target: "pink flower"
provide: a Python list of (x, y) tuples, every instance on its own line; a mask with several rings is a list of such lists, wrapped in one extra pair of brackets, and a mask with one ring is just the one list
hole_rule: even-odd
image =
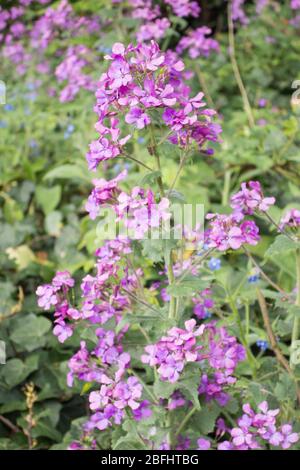
[(211, 444), (209, 440), (202, 438), (201, 438), (197, 440), (198, 448), (198, 450), (209, 450), (211, 448)]
[(231, 198), (231, 206), (234, 210), (235, 213), (243, 215), (252, 215), (255, 210), (263, 212), (266, 212), (271, 206), (275, 204), (275, 197), (269, 197), (265, 198), (262, 192), (261, 187), (259, 182), (255, 181), (251, 181), (248, 183), (242, 183), (241, 187), (241, 191), (235, 194)]
[(129, 113), (125, 116), (125, 121), (129, 124), (135, 124), (138, 130), (139, 129), (143, 129), (143, 128), (151, 123), (151, 120), (149, 116), (141, 109), (137, 107), (132, 107), (134, 108), (131, 108)]

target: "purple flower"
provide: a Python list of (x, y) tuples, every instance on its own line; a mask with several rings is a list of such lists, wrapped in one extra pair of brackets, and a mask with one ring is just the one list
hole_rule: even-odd
[(280, 223), (279, 225), (281, 230), (282, 230), (288, 227), (298, 229), (300, 226), (300, 210), (295, 209), (291, 209), (281, 218)]
[(138, 129), (143, 129), (143, 128), (151, 123), (151, 120), (149, 116), (141, 109), (137, 107), (132, 107), (134, 108), (131, 108), (129, 113), (125, 116), (125, 121), (129, 124), (134, 124), (137, 128)]
[(241, 191), (235, 194), (231, 198), (231, 206), (234, 210), (235, 213), (243, 215), (252, 215), (255, 210), (263, 212), (266, 212), (271, 206), (275, 204), (275, 197), (264, 197), (262, 192), (260, 183), (256, 181), (251, 181), (248, 183), (242, 183), (241, 187)]
[(206, 37), (211, 34), (212, 30), (205, 26), (203, 26), (189, 32), (187, 36), (185, 36), (180, 40), (176, 50), (178, 54), (182, 54), (187, 48), (189, 55), (191, 59), (195, 59), (201, 56), (208, 57), (212, 51), (219, 52), (219, 43), (214, 39)]
[(201, 438), (197, 440), (198, 450), (209, 450), (211, 448), (211, 444), (209, 440), (202, 438)]

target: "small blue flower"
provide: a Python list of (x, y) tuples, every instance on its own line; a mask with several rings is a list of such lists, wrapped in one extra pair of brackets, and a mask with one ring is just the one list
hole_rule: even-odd
[(7, 111), (13, 111), (15, 109), (13, 105), (12, 104), (8, 104), (8, 103), (4, 105), (4, 110)]
[(111, 48), (103, 45), (100, 45), (98, 48), (99, 52), (101, 52), (107, 54), (111, 54), (112, 51)]
[(264, 352), (268, 349), (269, 345), (267, 341), (263, 340), (258, 340), (256, 343), (257, 347), (262, 351)]
[(252, 275), (248, 277), (248, 281), (250, 284), (255, 283), (259, 281), (259, 275), (257, 274), (253, 275)]
[(212, 313), (210, 311), (206, 310), (205, 313), (204, 317), (202, 318), (206, 319), (210, 319), (212, 317)]
[(68, 124), (67, 128), (67, 132), (71, 134), (72, 133), (74, 132), (75, 128), (76, 127), (72, 124)]
[(208, 265), (209, 269), (213, 271), (219, 270), (221, 267), (221, 260), (219, 258), (215, 258), (213, 257), (209, 260)]
[(145, 143), (145, 138), (143, 137), (138, 137), (137, 141), (138, 139), (138, 143), (142, 144)]
[(29, 147), (32, 148), (37, 148), (38, 146), (37, 142), (33, 139), (32, 138), (29, 142)]
[(7, 122), (2, 120), (0, 120), (0, 128), (6, 128), (7, 126)]

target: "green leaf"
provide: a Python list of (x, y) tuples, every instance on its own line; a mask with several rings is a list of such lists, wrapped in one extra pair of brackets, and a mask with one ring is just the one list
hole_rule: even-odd
[(49, 188), (42, 186), (37, 186), (35, 195), (38, 205), (42, 208), (44, 213), (46, 215), (53, 211), (57, 206), (61, 198), (61, 186), (57, 185), (56, 185), (51, 188)]
[(18, 317), (15, 322), (10, 337), (14, 343), (22, 348), (22, 350), (31, 351), (45, 345), (46, 341), (45, 334), (50, 330), (51, 326), (51, 322), (47, 319), (43, 317), (38, 317), (32, 313), (28, 315)]
[(174, 297), (191, 296), (206, 288), (208, 283), (198, 278), (194, 278), (192, 279), (186, 279), (179, 283), (176, 282), (167, 287), (167, 292)]
[(158, 398), (167, 399), (169, 398), (178, 386), (178, 384), (171, 383), (162, 381), (158, 379), (154, 384), (153, 389), (153, 390), (155, 394)]
[(220, 413), (220, 410), (217, 404), (212, 402), (204, 406), (201, 411), (196, 414), (193, 419), (193, 425), (195, 422), (195, 427), (201, 434), (206, 435), (214, 431), (215, 424), (216, 420)]
[(60, 235), (62, 227), (62, 216), (61, 212), (57, 211), (54, 211), (49, 213), (46, 217), (45, 222), (45, 228), (48, 234), (49, 234), (56, 237)]
[(289, 252), (294, 251), (298, 248), (299, 248), (299, 244), (291, 240), (291, 239), (284, 235), (281, 235), (277, 236), (274, 242), (268, 249), (265, 254), (265, 257), (270, 258), (271, 258), (278, 255), (285, 254)]
[(92, 181), (88, 171), (86, 170), (84, 166), (68, 164), (64, 164), (51, 170), (44, 176), (43, 180), (56, 179), (78, 179), (88, 182)]
[(145, 446), (140, 441), (129, 438), (123, 438), (123, 437), (118, 440), (113, 448), (113, 450), (141, 450), (145, 449)]

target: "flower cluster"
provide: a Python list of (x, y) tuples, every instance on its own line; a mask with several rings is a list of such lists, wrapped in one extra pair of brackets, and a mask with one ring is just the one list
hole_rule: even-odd
[(234, 214), (229, 215), (219, 214), (208, 214), (206, 218), (210, 221), (209, 226), (206, 234), (208, 247), (215, 248), (220, 251), (225, 251), (231, 249), (235, 250), (240, 248), (244, 244), (256, 245), (259, 240), (259, 230), (254, 221), (247, 220), (240, 223), (240, 219), (238, 215)]
[(55, 312), (54, 316), (56, 317), (55, 323), (56, 325), (53, 331), (58, 338), (60, 342), (64, 342), (68, 337), (72, 336), (73, 332), (72, 328), (66, 322), (67, 319), (79, 319), (79, 312), (71, 307), (66, 299), (68, 291), (74, 286), (75, 282), (71, 277), (69, 272), (65, 271), (63, 272), (57, 272), (55, 277), (53, 278), (52, 283), (37, 287), (36, 293), (38, 297), (38, 306), (45, 310), (49, 310), (53, 307), (55, 307)]
[(91, 77), (81, 70), (90, 64), (86, 57), (92, 53), (86, 46), (78, 45), (76, 46), (72, 46), (67, 49), (64, 59), (56, 69), (55, 71), (55, 75), (59, 82), (67, 81), (68, 82), (60, 94), (60, 102), (72, 101), (81, 88), (92, 91), (95, 90), (95, 84)]
[[(52, 72), (57, 78), (59, 82), (68, 80), (68, 84), (61, 92), (61, 101), (69, 101), (73, 99), (80, 89), (95, 90), (95, 84), (90, 76), (81, 70), (92, 63), (87, 59), (88, 54), (91, 58), (93, 53), (84, 46), (80, 45), (68, 47), (65, 52), (64, 41), (67, 36), (74, 38), (83, 35), (99, 33), (100, 27), (100, 20), (98, 16), (85, 17), (77, 15), (68, 1), (63, 0), (55, 7), (49, 7), (42, 11), (30, 25), (25, 19), (26, 8), (33, 2), (24, 0), (17, 5), (5, 10), (0, 7), (0, 40), (3, 44), (3, 56), (11, 61), (16, 67), (17, 73), (23, 75), (32, 65), (38, 73), (45, 76)], [(60, 49), (56, 53), (56, 57), (62, 61), (55, 69), (51, 71), (51, 63), (47, 55), (47, 50), (53, 41), (61, 38), (62, 42)], [(49, 0), (37, 0), (41, 4), (47, 4)]]
[(174, 1), (170, 0), (164, 0), (166, 4), (170, 5), (173, 10), (174, 14), (180, 17), (186, 17), (191, 16), (196, 18), (200, 15), (201, 9), (198, 3), (198, 2), (191, 0), (178, 0)]
[(157, 372), (162, 380), (174, 383), (179, 379), (180, 374), (183, 370), (186, 363), (191, 362), (196, 362), (199, 358), (199, 345), (197, 345), (197, 338), (203, 334), (205, 326), (203, 325), (195, 329), (196, 321), (193, 319), (185, 322), (185, 329), (174, 327), (168, 331), (167, 336), (163, 336), (159, 342), (153, 345), (147, 345), (145, 348), (146, 353), (141, 358), (143, 363), (148, 364), (152, 367), (158, 366)]
[(233, 374), (239, 362), (245, 360), (245, 348), (239, 343), (235, 337), (230, 335), (224, 327), (217, 327), (214, 321), (209, 324), (206, 327), (207, 336), (206, 341), (206, 347), (202, 354), (207, 361), (211, 369), (211, 374), (204, 373), (201, 378), (199, 389), (199, 394), (204, 394), (206, 400), (209, 401), (213, 399), (217, 401), (221, 406), (225, 406), (230, 398), (225, 389), (231, 386), (237, 381)]
[(214, 373), (213, 379), (209, 381), (208, 376), (204, 374), (199, 389), (200, 394), (205, 394), (207, 399), (223, 397), (223, 402), (225, 401), (222, 387), (236, 382), (232, 374), (238, 362), (245, 358), (245, 352), (243, 347), (237, 342), (236, 338), (229, 335), (225, 328), (217, 328), (214, 323), (199, 326), (195, 329), (196, 325), (196, 321), (192, 319), (185, 322), (185, 329), (174, 327), (154, 345), (147, 345), (145, 348), (146, 353), (141, 358), (143, 363), (148, 364), (152, 367), (158, 367), (157, 371), (161, 380), (172, 383), (177, 382), (185, 366), (189, 362), (201, 362), (206, 361)]
[(89, 214), (91, 219), (95, 219), (98, 215), (100, 206), (109, 203), (115, 203), (117, 200), (117, 198), (121, 191), (120, 191), (118, 186), (119, 182), (126, 178), (127, 174), (127, 170), (123, 170), (118, 176), (113, 179), (109, 181), (102, 178), (100, 179), (94, 179), (93, 182), (94, 188), (91, 193), (85, 206), (85, 208)]
[(278, 427), (276, 423), (276, 417), (279, 413), (279, 409), (269, 410), (267, 401), (265, 401), (258, 405), (259, 410), (257, 414), (251, 407), (250, 404), (244, 404), (243, 409), (244, 413), (237, 423), (239, 427), (235, 427), (229, 431), (232, 440), (223, 442), (218, 445), (218, 450), (247, 450), (260, 449), (264, 448), (267, 443), (273, 446), (281, 447), (283, 449), (288, 449), (293, 444), (299, 440), (299, 435), (292, 430), (292, 426), (288, 423)]
[(141, 406), (144, 407), (141, 403), (141, 399), (143, 388), (141, 384), (136, 377), (130, 377), (126, 380), (118, 381), (119, 382), (110, 381), (101, 385), (100, 390), (91, 392), (89, 396), (90, 409), (94, 412), (85, 426), (86, 431), (96, 428), (100, 430), (103, 430), (112, 425), (112, 418), (116, 424), (120, 424), (125, 415), (125, 409), (128, 408), (134, 412), (136, 412)]
[(117, 199), (118, 203), (114, 208), (118, 216), (118, 220), (123, 220), (125, 227), (133, 232), (135, 239), (143, 239), (149, 230), (158, 229), (162, 226), (162, 223), (167, 221), (170, 219), (171, 215), (169, 208), (169, 200), (166, 198), (162, 198), (158, 204), (156, 204), (153, 192), (150, 190), (145, 191), (143, 188), (135, 187), (129, 195), (127, 193), (121, 192)]
[(120, 138), (119, 122), (116, 115), (125, 115), (125, 122), (139, 129), (143, 129), (152, 123), (152, 112), (161, 110), (163, 123), (171, 130), (170, 142), (185, 147), (189, 145), (194, 141), (202, 148), (207, 141), (216, 141), (221, 128), (216, 124), (212, 123), (211, 118), (216, 112), (210, 109), (206, 110), (202, 92), (192, 99), (188, 97), (189, 90), (183, 83), (183, 76), (184, 64), (173, 54), (166, 54), (161, 52), (158, 44), (153, 41), (149, 45), (143, 44), (125, 46), (120, 43), (113, 44), (112, 53), (104, 58), (111, 61), (108, 71), (101, 76), (96, 93), (97, 104), (95, 108), (99, 119), (95, 127), (100, 135), (98, 140), (91, 143), (87, 158), (90, 170), (95, 170), (100, 162), (120, 155), (123, 147), (132, 134)]
[(232, 17), (233, 21), (238, 22), (239, 22), (243, 25), (245, 25), (249, 23), (249, 19), (245, 13), (243, 8), (245, 1), (246, 0), (232, 0)]
[(241, 219), (245, 215), (252, 215), (255, 211), (259, 211), (264, 212), (268, 211), (271, 206), (275, 204), (275, 197), (264, 197), (261, 187), (260, 183), (257, 181), (249, 181), (251, 182), (241, 184), (241, 189), (238, 193), (234, 194), (231, 198), (231, 206), (233, 209), (235, 214), (240, 215)]
[(203, 26), (191, 31), (179, 41), (178, 45), (176, 50), (178, 54), (182, 54), (186, 50), (188, 50), (189, 57), (192, 59), (198, 58), (200, 56), (208, 57), (212, 51), (219, 52), (219, 43), (214, 39), (208, 37), (212, 32), (210, 28)]
[(290, 228), (294, 228), (298, 229), (300, 226), (300, 210), (295, 209), (291, 209), (281, 218), (280, 223), (280, 229), (282, 230), (288, 227)]
[(205, 319), (210, 318), (211, 315), (210, 310), (214, 306), (214, 302), (211, 296), (212, 293), (210, 289), (204, 289), (198, 296), (193, 298), (192, 300), (194, 304), (193, 312), (198, 318), (202, 320)]

